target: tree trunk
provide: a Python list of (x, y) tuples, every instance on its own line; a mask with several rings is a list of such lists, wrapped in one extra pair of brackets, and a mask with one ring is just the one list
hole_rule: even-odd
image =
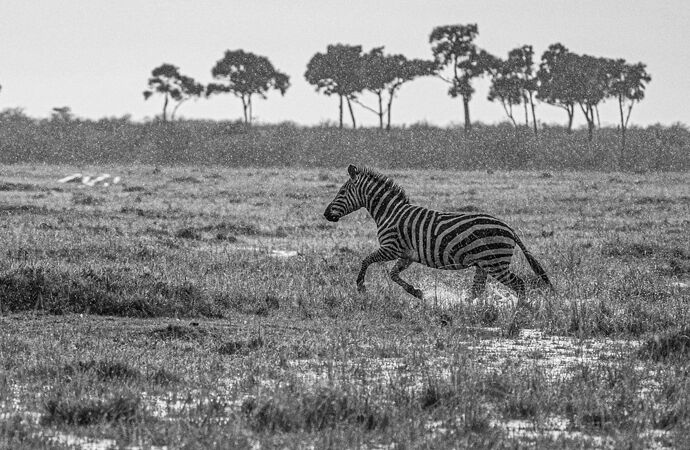
[(173, 109), (170, 117), (172, 122), (173, 121), (175, 120), (176, 113), (181, 104), (185, 101), (184, 99), (179, 101), (178, 102)]
[(342, 129), (343, 127), (343, 96), (341, 95), (339, 95), (339, 128)]
[(536, 137), (538, 135), (538, 131), (536, 118), (534, 101), (533, 100), (532, 94), (530, 91), (529, 99), (531, 107), (534, 134)]
[(626, 140), (625, 142), (626, 122), (624, 119), (623, 106), (623, 99), (619, 95), (619, 106), (621, 125), (621, 144), (619, 164), (619, 169), (623, 167), (625, 148)]
[(383, 93), (379, 92), (377, 94), (378, 98), (378, 102), (379, 110), (378, 114), (379, 118), (379, 129), (383, 130), (383, 113), (384, 115), (383, 109), (382, 98), (382, 94)]
[[(595, 105), (594, 109), (596, 113), (597, 124), (597, 128), (599, 129), (601, 128), (599, 111), (598, 109), (598, 105)], [(592, 119), (594, 119), (594, 115), (593, 114)]]
[(251, 124), (253, 120), (253, 109), (252, 104), (251, 93), (248, 97), (248, 101), (249, 115), (248, 114), (249, 120), (249, 124)]
[(386, 129), (390, 131), (391, 125), (391, 112), (394, 93), (393, 89), (389, 92), (389, 98), (387, 106), (387, 124)]
[(516, 131), (516, 136), (517, 134), (517, 124), (514, 118), (513, 113), (513, 108), (512, 103), (508, 102), (506, 102), (506, 100), (501, 99), (501, 104), (506, 114), (509, 118), (513, 125)]
[(590, 106), (588, 106), (587, 111), (586, 117), (588, 124), (588, 140), (591, 142), (593, 139), (593, 132), (595, 124), (594, 121), (594, 109)]
[(578, 102), (579, 105), (586, 119), (588, 127), (588, 141), (592, 142), (593, 138), (594, 118), (594, 107), (589, 104), (585, 104)]
[(469, 100), (466, 96), (462, 96), (464, 113), (464, 119), (465, 123), (464, 128), (466, 133), (469, 133), (471, 130), (471, 125), (469, 107)]
[(349, 97), (347, 99), (347, 103), (351, 117), (353, 130), (354, 129), (356, 129), (356, 124), (354, 115), (353, 111)]
[(169, 98), (168, 99), (168, 95), (166, 92), (164, 101), (163, 112), (162, 117), (164, 122), (167, 122), (167, 110)]
[(529, 124), (528, 107), (528, 101), (526, 97), (524, 95), (523, 97), (523, 101), (525, 117), (525, 124), (526, 128), (529, 128)]
[(568, 116), (568, 125), (567, 132), (568, 134), (572, 134), (572, 130), (574, 115), (574, 109), (575, 109), (574, 105), (569, 106), (571, 107), (566, 107), (566, 109)]
[(246, 100), (244, 96), (241, 96), (241, 99), (243, 107), (243, 112), (244, 122), (246, 126), (248, 123), (248, 105)]

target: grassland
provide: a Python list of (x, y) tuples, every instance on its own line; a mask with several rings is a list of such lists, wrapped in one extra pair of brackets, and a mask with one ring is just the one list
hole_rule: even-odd
[(172, 123), (150, 122), (133, 122), (126, 118), (92, 120), (32, 119), (15, 110), (0, 111), (0, 163), (87, 164), (209, 165), (227, 167), (294, 167), (311, 168), (347, 166), (352, 160), (384, 169), (509, 170), (559, 170), (690, 171), (690, 130), (682, 124), (630, 129), (627, 134), (627, 147), (621, 155), (619, 133), (614, 127), (597, 130), (594, 141), (588, 141), (586, 128), (569, 134), (561, 127), (543, 127), (536, 138), (524, 127), (517, 131), (507, 124), (489, 125), (475, 124), (474, 131), (467, 136), (461, 128), (441, 128), (420, 124), (384, 132), (377, 129), (339, 129), (333, 126), (300, 127), (290, 123), (248, 127), (232, 122), (194, 121), (185, 120)]
[[(323, 210), (345, 178), (344, 169), (237, 169), (202, 166), (160, 167), (141, 165), (99, 166), (3, 166), (0, 187), (0, 368), (0, 448), (63, 448), (93, 440), (105, 446), (164, 446), (186, 448), (313, 447), (318, 448), (509, 448), (529, 444), (545, 447), (689, 447), (690, 428), (690, 375), (687, 369), (690, 314), (690, 199), (685, 172), (625, 174), (616, 172), (391, 170), (389, 174), (405, 187), (413, 201), (443, 210), (488, 211), (513, 225), (550, 274), (558, 293), (529, 292), (533, 309), (522, 318), (525, 330), (516, 338), (505, 336), (515, 312), (509, 293), (494, 284), (477, 303), (465, 300), (472, 272), (451, 273), (413, 267), (403, 275), (425, 291), (425, 303), (417, 302), (388, 280), (383, 267), (369, 269), (367, 295), (358, 295), (354, 283), (360, 260), (375, 247), (375, 227), (363, 211), (334, 225), (322, 219)], [(120, 174), (124, 183), (106, 188), (56, 183), (57, 179), (76, 170)], [(522, 256), (515, 261), (518, 273), (530, 274)]]

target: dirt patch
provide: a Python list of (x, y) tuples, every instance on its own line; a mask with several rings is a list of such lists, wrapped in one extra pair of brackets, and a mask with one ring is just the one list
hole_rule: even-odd
[(640, 348), (638, 353), (641, 358), (650, 358), (656, 360), (661, 360), (671, 358), (678, 358), (687, 359), (690, 354), (690, 328), (686, 327), (678, 330), (666, 332), (655, 336), (644, 343), (644, 345)]
[(219, 346), (217, 350), (219, 354), (226, 355), (243, 354), (245, 355), (260, 348), (264, 346), (264, 342), (261, 337), (257, 337), (252, 339), (244, 341), (245, 340), (237, 341), (230, 341), (226, 342)]
[(198, 340), (202, 339), (207, 335), (207, 331), (198, 327), (173, 324), (170, 324), (165, 327), (152, 330), (148, 333), (150, 336), (165, 340), (171, 340), (175, 339), (180, 340)]

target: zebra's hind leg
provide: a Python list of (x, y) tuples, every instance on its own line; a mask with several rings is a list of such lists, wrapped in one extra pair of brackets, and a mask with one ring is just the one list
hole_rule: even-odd
[(500, 279), (501, 282), (515, 291), (517, 295), (518, 299), (518, 308), (522, 306), (528, 306), (526, 302), (525, 284), (522, 278), (512, 272), (508, 271), (504, 279)]
[(482, 295), (485, 290), (487, 277), (487, 272), (483, 269), (477, 265), (473, 281), (471, 293), (471, 299), (475, 299)]
[(521, 277), (512, 272), (507, 265), (499, 268), (495, 268), (490, 272), (493, 277), (506, 286), (516, 292), (518, 299), (517, 307), (526, 306), (526, 301), (525, 284)]
[(401, 286), (405, 291), (414, 296), (420, 299), (423, 299), (423, 295), (421, 291), (405, 281), (398, 275), (410, 266), (413, 261), (409, 259), (403, 258), (399, 258), (390, 272), (390, 277), (393, 281)]
[(521, 330), (528, 322), (529, 311), (533, 311), (531, 307), (526, 301), (525, 284), (522, 278), (512, 272), (506, 266), (505, 270), (498, 273), (491, 273), (496, 279), (516, 292), (518, 298), (517, 307), (514, 313), (513, 318), (510, 323), (507, 332), (508, 336), (517, 336)]

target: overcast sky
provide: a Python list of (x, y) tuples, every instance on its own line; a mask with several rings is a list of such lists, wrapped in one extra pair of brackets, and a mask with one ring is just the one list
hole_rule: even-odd
[[(53, 107), (69, 106), (78, 117), (95, 118), (131, 115), (135, 121), (159, 115), (163, 99), (155, 96), (144, 102), (142, 92), (152, 69), (162, 63), (176, 64), (182, 72), (205, 84), (212, 81), (210, 70), (227, 49), (241, 49), (268, 57), (277, 69), (288, 74), (292, 85), (284, 97), (273, 91), (266, 100), (255, 100), (254, 115), (260, 123), (291, 121), (304, 125), (337, 120), (337, 98), (320, 95), (303, 79), (307, 62), (317, 52), (324, 52), (328, 44), (338, 43), (363, 45), (365, 51), (383, 45), (387, 53), (401, 53), (410, 58), (431, 58), (428, 36), (436, 25), (477, 23), (479, 27), (478, 46), (504, 58), (510, 49), (526, 44), (534, 45), (537, 60), (550, 43), (561, 42), (573, 52), (645, 62), (652, 79), (643, 102), (634, 108), (631, 122), (637, 125), (690, 123), (690, 7), (685, 0), (644, 1), (632, 0), (455, 1), (365, 0), (277, 0), (207, 1), (155, 0), (59, 0), (0, 0), (0, 108), (21, 107), (31, 116), (47, 117)], [(448, 97), (446, 84), (435, 77), (410, 82), (401, 89), (393, 106), (393, 124), (408, 124), (423, 121), (442, 126), (462, 122), (462, 101)], [(241, 102), (232, 95), (221, 95), (184, 104), (177, 114), (190, 118), (241, 119)], [(471, 106), (472, 120), (493, 123), (506, 119), (500, 104), (486, 101), (488, 82), (479, 80)], [(565, 123), (565, 111), (541, 103), (536, 107), (539, 121)], [(614, 123), (618, 120), (616, 104), (609, 101), (601, 110), (603, 123)], [(360, 123), (373, 126), (378, 122), (375, 115), (357, 106), (356, 115)], [(366, 95), (361, 99), (373, 105), (373, 98)], [(578, 111), (577, 124), (583, 122)]]

